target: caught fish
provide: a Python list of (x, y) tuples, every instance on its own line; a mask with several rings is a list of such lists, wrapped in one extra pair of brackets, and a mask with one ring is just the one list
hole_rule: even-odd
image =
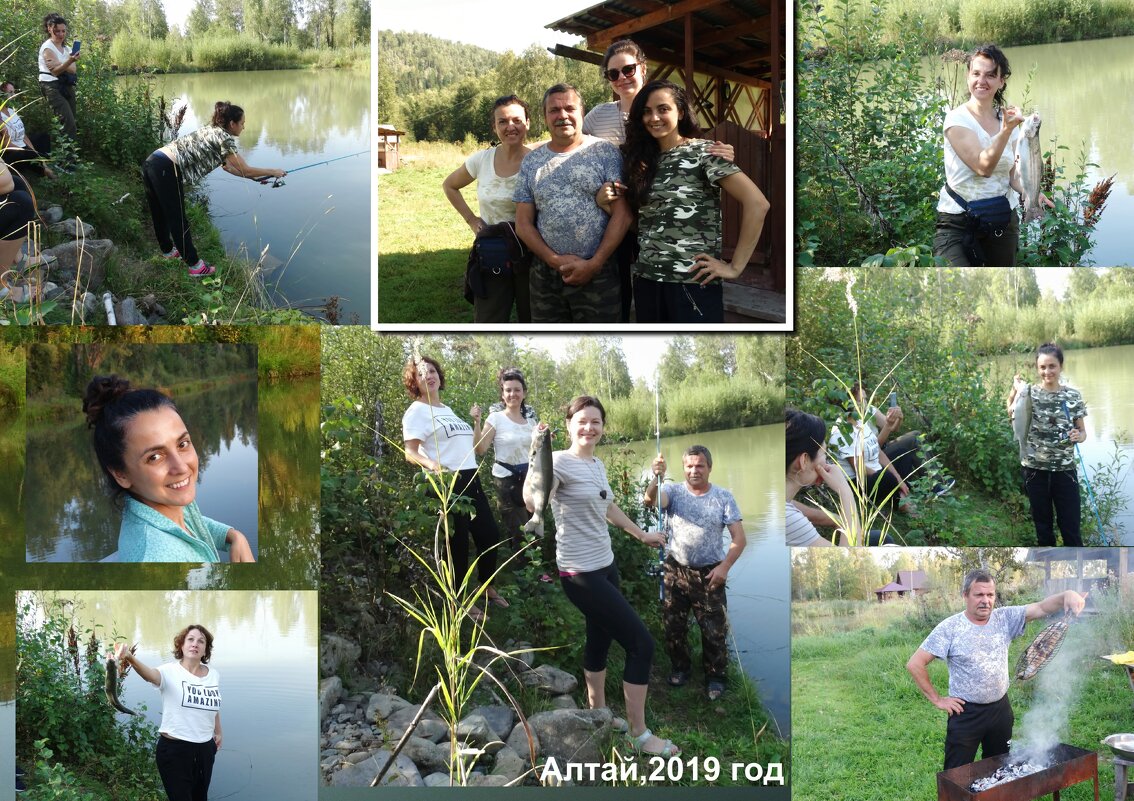
[(1032, 113), (1020, 127), (1021, 133), (1017, 146), (1018, 168), (1024, 196), (1024, 223), (1042, 218), (1042, 211), (1039, 206), (1039, 197), (1043, 172), (1042, 150), (1039, 140), (1041, 121), (1038, 113)]
[(1063, 616), (1043, 629), (1020, 655), (1016, 663), (1015, 676), (1018, 680), (1026, 681), (1032, 678), (1055, 656), (1065, 637), (1071, 617), (1068, 613)]
[(1031, 390), (1030, 385), (1024, 384), (1022, 388), (1018, 387), (1012, 410), (1012, 427), (1014, 436), (1019, 446), (1021, 461), (1026, 457), (1027, 437), (1031, 425), (1032, 415)]
[(552, 483), (554, 477), (551, 444), (551, 429), (537, 426), (533, 432), (529, 460), (527, 483), (533, 500), (534, 510), (532, 517), (522, 528), (526, 533), (535, 533), (537, 537), (542, 537), (544, 530), (543, 514), (549, 500)]
[[(105, 693), (108, 701), (113, 708), (125, 714), (135, 715), (135, 712), (125, 707), (118, 698), (118, 684), (120, 671), (123, 667), (112, 653), (106, 660), (106, 672)], [(130, 650), (132, 654), (137, 646), (133, 646)]]

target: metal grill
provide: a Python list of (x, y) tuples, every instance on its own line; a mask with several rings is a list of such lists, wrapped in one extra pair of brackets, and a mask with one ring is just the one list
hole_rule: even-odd
[(937, 773), (938, 801), (1029, 801), (1053, 794), (1055, 801), (1059, 801), (1060, 791), (1075, 784), (1089, 780), (1094, 782), (1094, 800), (1099, 801), (1097, 753), (1066, 744), (1059, 744), (1048, 756), (1048, 766), (1037, 772), (999, 784), (981, 792), (972, 792), (969, 788), (973, 782), (990, 775), (1014, 758), (1009, 754), (992, 757), (959, 767)]

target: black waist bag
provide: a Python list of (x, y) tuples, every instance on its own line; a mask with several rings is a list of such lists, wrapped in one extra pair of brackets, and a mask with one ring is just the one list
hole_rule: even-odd
[(474, 297), (488, 297), (485, 282), (487, 277), (503, 277), (510, 276), (514, 270), (526, 266), (530, 263), (530, 253), (515, 232), (513, 222), (503, 222), (498, 224), (486, 226), (477, 236), (471, 249), (466, 268), (464, 297), (472, 304)]
[(978, 200), (966, 201), (946, 183), (945, 187), (949, 195), (964, 209), (966, 220), (966, 232), (962, 243), (972, 266), (984, 266), (985, 256), (978, 240), (978, 236), (988, 236), (1001, 237), (1009, 228), (1015, 214), (1006, 196), (999, 196)]

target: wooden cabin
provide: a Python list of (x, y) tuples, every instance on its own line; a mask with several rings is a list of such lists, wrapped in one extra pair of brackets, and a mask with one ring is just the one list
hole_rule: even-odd
[(377, 141), (378, 145), (377, 160), (378, 167), (396, 171), (399, 165), (399, 138), (407, 133), (388, 125), (378, 124), (377, 129)]

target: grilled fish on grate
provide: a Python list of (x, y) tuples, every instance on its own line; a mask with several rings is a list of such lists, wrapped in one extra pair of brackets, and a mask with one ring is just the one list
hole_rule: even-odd
[(1031, 679), (1055, 656), (1064, 639), (1071, 618), (1069, 614), (1064, 615), (1043, 629), (1020, 655), (1017, 661), (1015, 671), (1015, 678), (1024, 681)]

